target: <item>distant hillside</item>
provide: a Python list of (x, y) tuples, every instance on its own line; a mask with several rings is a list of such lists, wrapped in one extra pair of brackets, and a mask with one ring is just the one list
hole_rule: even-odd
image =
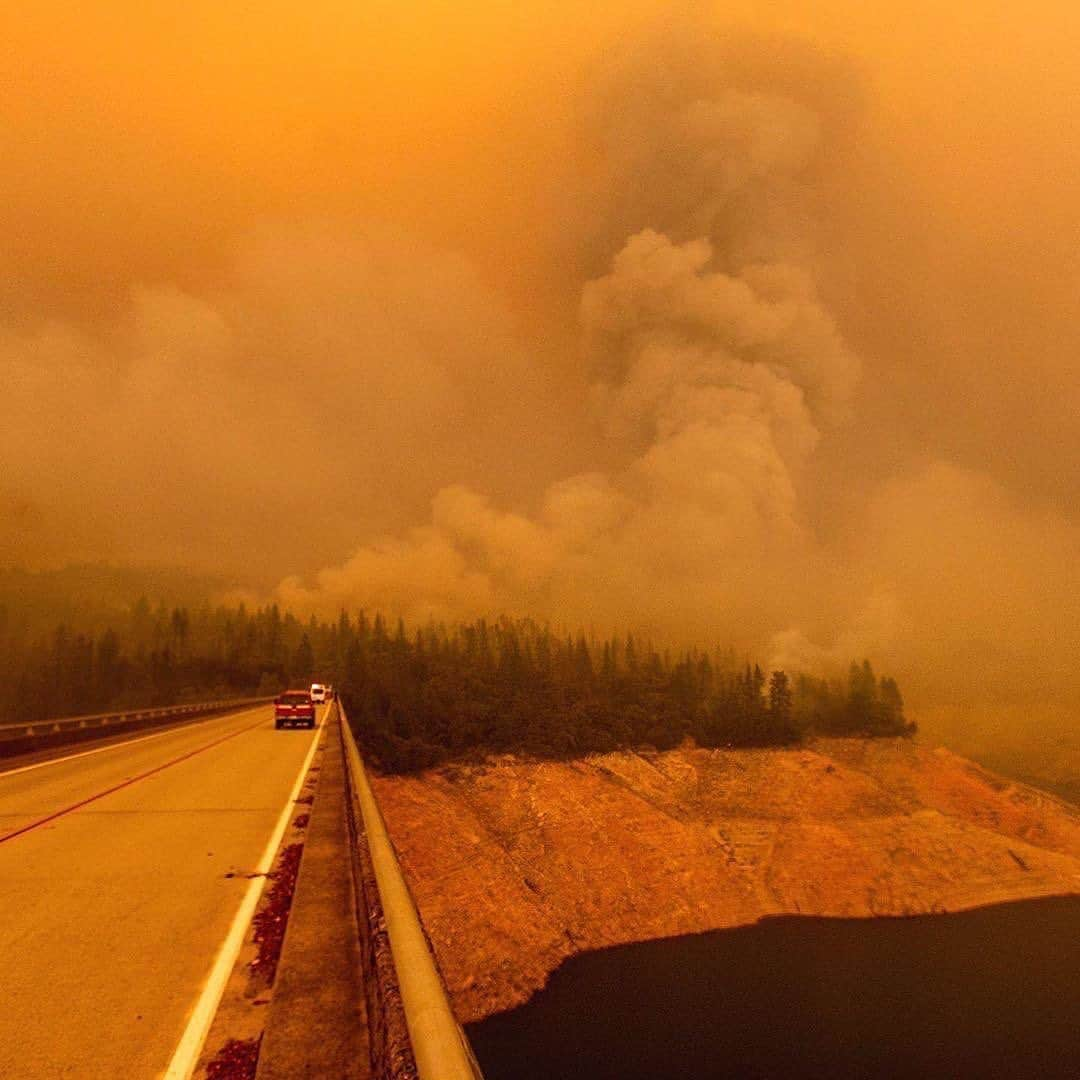
[(204, 602), (228, 586), (224, 581), (171, 568), (124, 567), (105, 564), (82, 564), (55, 570), (29, 571), (17, 568), (0, 568), (0, 630), (33, 637), (50, 632), (60, 623), (78, 632), (95, 632), (113, 624), (143, 597), (154, 607), (192, 606)]
[(946, 750), (932, 750), (906, 739), (828, 739), (795, 749), (710, 750), (683, 748), (661, 753), (616, 752), (568, 762), (523, 763), (507, 756), (484, 765), (451, 765), (411, 777), (375, 777), (376, 793), (462, 1020), (472, 1021), (525, 1001), (567, 956), (595, 948), (739, 925), (779, 913), (861, 916), (953, 911), (998, 902), (1080, 891), (1080, 810), (1039, 791), (1003, 779)]
[(979, 756), (979, 760), (989, 768), (1051, 792), (1075, 804), (1080, 808), (1080, 745), (1064, 743), (1062, 739), (1058, 738), (1019, 752), (1000, 754), (985, 753)]

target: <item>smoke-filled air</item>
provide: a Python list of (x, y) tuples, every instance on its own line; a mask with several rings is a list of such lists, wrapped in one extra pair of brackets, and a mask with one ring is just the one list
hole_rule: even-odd
[(1080, 74), (1074, 59), (1080, 16), (1073, 5), (864, 5), (848, 0), (760, 5), (483, 3), (315, 3), (262, 5), (256, 22), (226, 5), (195, 3), (170, 13), (167, 34), (151, 6), (111, 2), (73, 28), (57, 3), (25, 5), (5, 29), (0, 169), (0, 566), (40, 570), (103, 562), (208, 575), (222, 594), (324, 617), (364, 609), (419, 622), (526, 616), (562, 629), (641, 633), (661, 645), (722, 644), (773, 667), (825, 676), (863, 655), (899, 678), (919, 728), (968, 749), (1072, 732), (1080, 712), (1080, 245)]

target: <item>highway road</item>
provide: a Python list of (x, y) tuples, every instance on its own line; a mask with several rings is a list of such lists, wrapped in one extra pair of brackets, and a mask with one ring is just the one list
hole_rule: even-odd
[(273, 730), (272, 707), (265, 705), (98, 748), (76, 747), (66, 756), (20, 768), (17, 762), (0, 763), (0, 1076), (8, 1080), (67, 1077), (83, 1080), (160, 1077), (165, 1072), (195, 1010), (250, 885), (245, 873), (257, 866), (279, 822), (289, 813), (296, 783), (320, 732)]

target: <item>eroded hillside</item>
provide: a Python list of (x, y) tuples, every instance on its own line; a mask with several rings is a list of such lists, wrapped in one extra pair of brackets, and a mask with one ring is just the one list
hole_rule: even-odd
[(801, 750), (678, 750), (656, 755), (622, 752), (562, 763), (527, 763), (505, 758), (482, 765), (445, 767), (416, 777), (376, 777), (376, 792), (462, 1021), (471, 1021), (525, 1001), (565, 957), (587, 949), (743, 924), (778, 913), (854, 916), (955, 910), (993, 902), (1080, 891), (1080, 811), (1054, 797), (1002, 779), (955, 755), (900, 740), (823, 740)]

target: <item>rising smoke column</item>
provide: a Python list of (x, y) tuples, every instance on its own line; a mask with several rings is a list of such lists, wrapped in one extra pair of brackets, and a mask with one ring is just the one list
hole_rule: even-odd
[[(1077, 73), (1063, 9), (1042, 22), (1023, 10), (982, 22), (848, 2), (800, 13), (745, 5), (745, 33), (731, 28), (740, 7), (641, 2), (603, 13), (535, 4), (426, 7), (427, 43), (417, 43), (415, 9), (326, 6), (259, 23), (216, 6), (208, 36), (200, 8), (172, 35), (133, 4), (122, 36), (100, 19), (69, 21), (65, 38), (44, 5), (23, 5), (7, 54), (0, 345), (0, 564), (46, 567), (93, 560), (179, 565), (232, 579), (262, 600), (284, 573), (303, 575), (280, 591), (311, 607), (375, 605), (421, 614), (524, 610), (594, 619), (599, 630), (647, 622), (697, 641), (741, 642), (778, 666), (827, 668), (865, 654), (900, 678), (924, 732), (930, 706), (951, 709), (957, 730), (1071, 732), (1080, 713), (1077, 417), (1080, 413), (1077, 203), (1067, 182), (1079, 162)], [(680, 313), (673, 290), (632, 288), (632, 275), (655, 272), (662, 258), (698, 267), (672, 276), (694, 295), (747, 290), (751, 303), (832, 315), (867, 367), (844, 420), (852, 369), (839, 342), (801, 338), (797, 358), (779, 333), (754, 345), (723, 322)]]
[(667, 635), (738, 626), (744, 639), (761, 640), (785, 618), (805, 571), (806, 530), (799, 511), (799, 474), (826, 428), (843, 418), (859, 369), (818, 296), (811, 267), (798, 259), (808, 240), (797, 193), (821, 146), (820, 127), (813, 112), (783, 97), (729, 90), (712, 99), (668, 100), (665, 86), (657, 86), (656, 101), (640, 101), (641, 84), (630, 79), (638, 99), (626, 110), (614, 109), (622, 127), (611, 133), (613, 182), (646, 186), (631, 217), (654, 207), (675, 236), (649, 226), (624, 239), (604, 274), (584, 284), (580, 305), (581, 352), (593, 390), (593, 415), (615, 453), (617, 467), (574, 475), (547, 488), (533, 516), (501, 510), (482, 494), (457, 485), (438, 492), (429, 524), (361, 548), (344, 566), (322, 572), (312, 590), (294, 578), (281, 584), (279, 598), (297, 609), (375, 606), (417, 618), (504, 612), (634, 624)]

